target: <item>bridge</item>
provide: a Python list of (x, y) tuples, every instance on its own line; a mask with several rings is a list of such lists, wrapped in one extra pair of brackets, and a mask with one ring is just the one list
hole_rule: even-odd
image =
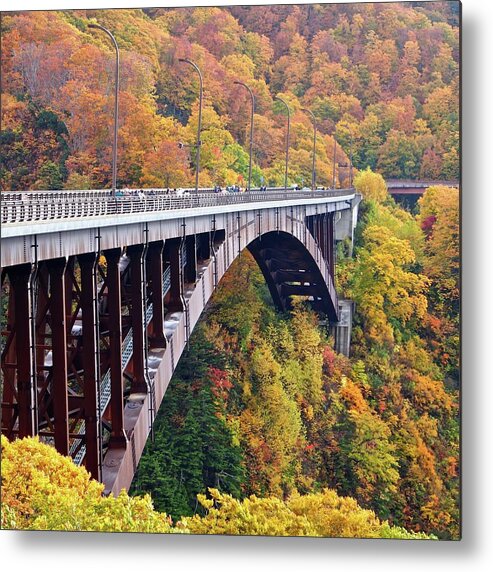
[(386, 183), (389, 194), (394, 195), (422, 195), (429, 186), (436, 186), (459, 187), (459, 181), (431, 180), (416, 180), (394, 179), (387, 179)]
[(138, 192), (68, 191), (2, 193), (1, 279), (9, 298), (4, 301), (5, 319), (3, 326), (1, 430), (10, 439), (34, 435), (87, 468), (93, 477), (103, 482), (107, 494), (129, 488), (156, 414), (181, 355), (200, 316), (225, 272), (245, 248), (249, 250), (259, 265), (276, 306), (283, 312), (291, 307), (292, 296), (304, 296), (324, 319), (334, 325), (345, 323), (343, 337), (347, 338), (347, 315), (341, 320), (342, 301), (338, 299), (334, 282), (335, 242), (353, 237), (360, 198), (353, 189), (325, 191), (302, 191), (278, 189), (256, 190), (240, 193), (216, 193), (211, 188), (174, 193), (160, 188)]

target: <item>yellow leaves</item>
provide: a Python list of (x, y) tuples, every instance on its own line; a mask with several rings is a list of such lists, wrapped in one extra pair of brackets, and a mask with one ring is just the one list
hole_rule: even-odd
[(326, 490), (321, 493), (302, 496), (295, 493), (285, 502), (275, 497), (259, 498), (252, 496), (241, 502), (214, 489), (209, 490), (210, 499), (205, 495), (198, 495), (198, 501), (206, 511), (206, 515), (183, 518), (174, 526), (167, 515), (154, 511), (150, 496), (131, 497), (123, 490), (117, 498), (102, 496), (102, 485), (90, 479), (84, 468), (74, 466), (70, 459), (60, 456), (52, 447), (43, 444), (36, 438), (23, 439), (10, 443), (2, 435), (2, 528), (49, 530), (68, 530), (114, 532), (130, 532), (263, 535), (284, 536), (386, 537), (399, 534), (415, 537), (412, 533), (394, 529), (379, 521), (373, 512), (361, 509), (353, 499), (339, 497), (334, 491)]
[(418, 217), (419, 222), (427, 234), (426, 250), (428, 255), (425, 267), (425, 273), (436, 282), (441, 285), (453, 300), (457, 300), (459, 295), (458, 288), (458, 279), (460, 263), (459, 241), (460, 237), (459, 204), (459, 189), (441, 186), (429, 187), (419, 201), (420, 211)]
[(349, 410), (353, 410), (360, 413), (369, 409), (368, 405), (359, 387), (349, 380), (346, 381), (340, 391), (341, 396), (347, 404)]
[(55, 449), (39, 442), (37, 438), (19, 440), (9, 443), (6, 438), (2, 436), (2, 501), (15, 511), (17, 525), (22, 528), (45, 507), (49, 505), (54, 496), (58, 496), (66, 502), (70, 499), (76, 500), (102, 494), (103, 486), (92, 480), (85, 469), (76, 467), (69, 458), (59, 456)]
[(374, 173), (368, 168), (364, 171), (360, 171), (356, 176), (354, 180), (354, 186), (359, 193), (362, 194), (365, 199), (380, 202), (385, 201), (388, 197), (387, 187), (383, 178), (379, 173)]
[(14, 130), (19, 129), (21, 122), (21, 116), (27, 109), (27, 105), (24, 101), (19, 101), (13, 96), (7, 93), (2, 93), (1, 120), (2, 126), (2, 130)]
[(362, 509), (354, 499), (338, 496), (334, 491), (326, 489), (320, 493), (301, 496), (295, 493), (285, 501), (275, 498), (259, 498), (253, 495), (241, 501), (235, 499), (214, 489), (209, 489), (211, 499), (206, 499), (204, 495), (199, 495), (199, 501), (207, 510), (207, 514), (202, 517), (196, 515), (190, 518), (183, 518), (176, 527), (198, 534), (264, 535), (275, 536), (299, 536), (365, 538), (391, 537), (412, 538), (431, 538), (424, 535), (418, 535), (392, 527), (378, 519), (373, 511)]
[(102, 497), (104, 486), (91, 478), (88, 472), (82, 467), (76, 467), (70, 458), (59, 455), (54, 448), (39, 442), (38, 438), (28, 438), (10, 442), (2, 435), (2, 513), (1, 520), (2, 528), (53, 530), (165, 532), (171, 531), (171, 523), (166, 515), (154, 511), (150, 497), (132, 498), (124, 491), (116, 498), (112, 496)]
[(405, 326), (409, 321), (423, 319), (427, 309), (426, 289), (429, 283), (426, 277), (409, 270), (409, 266), (415, 262), (415, 254), (408, 241), (396, 237), (390, 229), (384, 226), (368, 225), (363, 233), (364, 244), (359, 253), (355, 269), (351, 294), (358, 305), (366, 325), (366, 333), (370, 339), (388, 345), (393, 344), (395, 328), (398, 322)]
[(438, 421), (425, 413), (416, 420), (416, 425), (419, 432), (423, 437), (426, 443), (433, 443), (434, 439), (438, 436)]
[(221, 65), (236, 79), (245, 82), (249, 80), (253, 80), (255, 65), (247, 55), (243, 54), (231, 54), (222, 58)]
[(430, 499), (421, 509), (421, 515), (424, 520), (428, 522), (430, 526), (436, 530), (446, 530), (451, 521), (450, 515), (446, 512), (440, 509), (440, 501), (437, 495), (432, 495)]
[(412, 376), (412, 381), (414, 386), (413, 395), (413, 401), (418, 412), (429, 412), (436, 415), (445, 416), (449, 415), (452, 411), (454, 402), (450, 395), (446, 392), (442, 381), (433, 380), (427, 376), (416, 374)]
[(271, 349), (265, 340), (259, 339), (256, 347), (252, 354), (252, 368), (254, 375), (255, 375), (266, 380), (273, 380), (279, 376), (281, 369), (280, 365), (275, 360)]

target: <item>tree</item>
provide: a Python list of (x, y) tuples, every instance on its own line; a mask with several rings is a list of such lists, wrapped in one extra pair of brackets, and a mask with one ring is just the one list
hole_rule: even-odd
[(432, 316), (428, 320), (430, 335), (437, 345), (435, 351), (439, 360), (446, 364), (448, 372), (458, 380), (459, 336), (460, 278), (460, 235), (459, 212), (459, 189), (438, 186), (428, 188), (418, 202), (419, 208), (418, 220), (426, 235), (424, 273), (430, 278), (432, 287), (430, 296)]
[(159, 144), (157, 148), (148, 152), (144, 159), (142, 183), (146, 186), (153, 187), (160, 187), (173, 188), (189, 186), (192, 178), (189, 169), (189, 165), (186, 153), (184, 149), (180, 149), (176, 141), (168, 139), (164, 139)]
[(415, 262), (415, 255), (408, 241), (396, 238), (390, 230), (381, 226), (368, 226), (363, 233), (366, 247), (358, 253), (358, 264), (355, 270), (351, 292), (364, 317), (366, 337), (380, 343), (392, 345), (396, 333), (409, 322), (416, 322), (424, 317), (428, 305), (424, 293), (428, 284), (427, 278), (409, 270), (409, 266)]
[(205, 492), (208, 487), (214, 487), (237, 496), (241, 496), (241, 487), (243, 480), (242, 455), (226, 414), (226, 405), (231, 387), (223, 358), (215, 351), (211, 342), (206, 339), (203, 328), (199, 327), (194, 330), (191, 342), (195, 351), (181, 360), (155, 423), (155, 441), (146, 444), (131, 491), (131, 495), (151, 494), (156, 508), (169, 514), (175, 519), (194, 513), (196, 509), (196, 494)]
[(207, 511), (206, 517), (196, 516), (182, 520), (178, 525), (196, 534), (263, 535), (278, 536), (304, 536), (370, 538), (434, 538), (421, 534), (414, 534), (397, 527), (392, 527), (386, 522), (381, 522), (372, 511), (361, 509), (353, 499), (339, 497), (334, 491), (325, 489), (323, 492), (304, 496), (294, 494), (285, 502), (275, 498), (260, 498), (252, 496), (240, 502), (228, 495), (221, 494), (216, 490), (210, 490), (211, 499), (200, 494), (199, 501)]
[(171, 532), (171, 520), (165, 515), (154, 511), (150, 497), (130, 498), (124, 490), (117, 498), (113, 496), (103, 497), (104, 486), (91, 478), (88, 472), (82, 467), (77, 467), (71, 459), (58, 454), (54, 447), (41, 443), (37, 437), (23, 439), (10, 442), (2, 435), (1, 439), (2, 447), (2, 507), (1, 522), (2, 528), (40, 530), (60, 530), (118, 532)]
[(385, 201), (388, 197), (387, 186), (381, 174), (372, 172), (370, 168), (368, 168), (364, 171), (360, 171), (356, 176), (354, 180), (354, 187), (365, 199), (380, 202)]

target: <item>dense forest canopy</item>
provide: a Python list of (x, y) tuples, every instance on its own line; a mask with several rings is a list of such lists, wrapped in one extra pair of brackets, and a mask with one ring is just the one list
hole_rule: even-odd
[(177, 61), (188, 57), (198, 64), (205, 78), (200, 186), (244, 183), (248, 172), (249, 95), (235, 80), (241, 80), (250, 86), (256, 96), (253, 183), (283, 184), (286, 116), (277, 94), (289, 103), (292, 115), (289, 183), (308, 184), (311, 179), (312, 122), (304, 107), (315, 113), (318, 132), (316, 171), (319, 185), (332, 185), (334, 137), (336, 142), (336, 180), (339, 187), (349, 183), (349, 156), (358, 169), (369, 167), (390, 178), (456, 179), (459, 175), (458, 67), (459, 63), (458, 2), (411, 2), (253, 6), (203, 8), (40, 11), (2, 14), (2, 118), (0, 178), (2, 190), (100, 188), (110, 185), (113, 118), (114, 50), (104, 32), (88, 28), (88, 22), (97, 22), (111, 30), (120, 46), (121, 63), (118, 186), (192, 186), (194, 179), (194, 152), (198, 115), (198, 76), (192, 68)]

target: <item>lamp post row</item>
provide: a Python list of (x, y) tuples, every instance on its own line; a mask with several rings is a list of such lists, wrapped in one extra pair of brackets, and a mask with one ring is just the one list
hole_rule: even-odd
[[(115, 49), (115, 85), (113, 139), (112, 162), (112, 194), (116, 192), (116, 176), (118, 141), (119, 84), (120, 71), (119, 66), (119, 49), (115, 37), (107, 28), (95, 23), (89, 23), (88, 27), (102, 30), (109, 36)], [(199, 67), (192, 61), (186, 58), (179, 58), (178, 62), (190, 64), (197, 72), (199, 79), (199, 110), (196, 149), (196, 167), (195, 190), (198, 194), (199, 182), (201, 136), (202, 118), (203, 88), (203, 77)], [(251, 100), (250, 132), (249, 147), (249, 160), (248, 191), (251, 191), (253, 138), (255, 103), (255, 98), (250, 86), (240, 81), (233, 82), (240, 85), (248, 90)], [(284, 105), (287, 111), (287, 125), (285, 159), (285, 176), (284, 187), (287, 191), (289, 156), (290, 126), (290, 108), (286, 101), (279, 96), (275, 97)], [(312, 111), (306, 108), (301, 109), (311, 116), (313, 125), (312, 178), (312, 189), (316, 190), (316, 145), (317, 129), (316, 118)], [(333, 184), (335, 189), (335, 159), (336, 143), (334, 137), (334, 161)], [(352, 180), (352, 138), (351, 136), (350, 176)]]

